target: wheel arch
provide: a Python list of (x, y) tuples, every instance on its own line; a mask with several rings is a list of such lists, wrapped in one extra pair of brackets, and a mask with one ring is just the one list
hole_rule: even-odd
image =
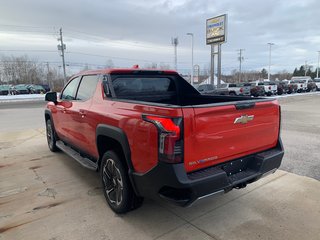
[(103, 155), (106, 151), (111, 150), (117, 151), (118, 153), (122, 154), (125, 161), (125, 165), (127, 166), (129, 171), (133, 171), (133, 166), (131, 160), (131, 153), (129, 143), (126, 135), (124, 131), (120, 128), (104, 124), (99, 124), (96, 129), (96, 144), (99, 155), (98, 166), (99, 166)]
[(131, 161), (131, 153), (129, 144), (128, 139), (124, 131), (120, 128), (108, 125), (103, 124), (99, 124), (96, 129), (96, 144), (99, 155), (97, 166), (97, 170), (99, 171), (102, 158), (105, 152), (111, 150), (115, 151), (120, 154), (122, 158), (120, 158), (127, 168), (128, 170), (128, 174), (130, 182), (135, 194), (139, 196), (132, 174), (134, 171), (133, 165)]

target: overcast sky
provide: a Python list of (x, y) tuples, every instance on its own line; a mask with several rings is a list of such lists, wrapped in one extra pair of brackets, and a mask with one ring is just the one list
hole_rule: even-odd
[(171, 42), (171, 37), (177, 36), (179, 40), (178, 51), (178, 69), (184, 72), (188, 71), (191, 61), (191, 37), (185, 34), (189, 32), (194, 33), (194, 64), (199, 64), (202, 68), (209, 65), (210, 57), (210, 47), (205, 44), (205, 25), (206, 19), (223, 14), (228, 14), (228, 40), (222, 47), (222, 70), (225, 74), (239, 67), (237, 49), (245, 49), (243, 66), (244, 70), (254, 70), (268, 68), (268, 42), (275, 43), (272, 50), (272, 72), (286, 69), (291, 72), (296, 67), (308, 62), (316, 67), (317, 61), (317, 52), (320, 48), (320, 20), (319, 16), (320, 0), (284, 0), (280, 1), (272, 0), (265, 1), (251, 0), (227, 0), (213, 1), (177, 0), (173, 1), (159, 0), (148, 1), (144, 0), (89, 0), (81, 1), (75, 0), (61, 1), (27, 0), (29, 1), (2, 0), (0, 10), (0, 54), (9, 55), (16, 55), (27, 54), (39, 60), (57, 66), (61, 60), (57, 50), (57, 40), (59, 27), (63, 27), (64, 39), (67, 46), (66, 61), (70, 65), (67, 72), (71, 73), (81, 66), (86, 63), (93, 68), (105, 65), (110, 58), (118, 67), (126, 67), (136, 64), (145, 65), (152, 62), (170, 64), (173, 68), (174, 52)]

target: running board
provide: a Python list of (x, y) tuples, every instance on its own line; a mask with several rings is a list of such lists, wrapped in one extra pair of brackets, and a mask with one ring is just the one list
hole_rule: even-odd
[(91, 170), (97, 170), (97, 164), (96, 164), (89, 159), (81, 156), (81, 155), (70, 147), (66, 145), (60, 140), (58, 141), (56, 141), (56, 146), (61, 150), (74, 159), (84, 167), (85, 167)]

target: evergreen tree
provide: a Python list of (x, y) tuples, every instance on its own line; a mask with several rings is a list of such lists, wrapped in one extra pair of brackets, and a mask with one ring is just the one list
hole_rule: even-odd
[(266, 79), (268, 75), (268, 73), (266, 69), (264, 67), (261, 71), (261, 78)]

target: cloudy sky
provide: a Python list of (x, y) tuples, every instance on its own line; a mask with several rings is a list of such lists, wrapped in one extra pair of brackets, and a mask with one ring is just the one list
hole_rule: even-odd
[(210, 56), (210, 47), (205, 44), (205, 19), (224, 14), (228, 14), (228, 41), (222, 47), (222, 71), (226, 73), (238, 68), (238, 49), (245, 49), (243, 53), (244, 57), (243, 68), (247, 70), (256, 70), (268, 67), (268, 42), (274, 42), (272, 53), (272, 72), (283, 70), (293, 71), (294, 67), (302, 65), (306, 61), (316, 67), (317, 61), (317, 52), (320, 48), (320, 20), (319, 16), (320, 0), (284, 0), (280, 1), (272, 0), (265, 1), (251, 0), (213, 0), (209, 1), (179, 0), (137, 0), (133, 1), (125, 0), (71, 0), (65, 1), (57, 0), (53, 1), (35, 0), (22, 1), (12, 0), (2, 0), (0, 11), (0, 55), (18, 55), (27, 54), (41, 62), (48, 62), (54, 66), (60, 65), (61, 59), (57, 50), (58, 29), (62, 26), (65, 42), (67, 46), (66, 60), (68, 64), (68, 73), (72, 73), (85, 65), (94, 68), (103, 66), (111, 59), (116, 66), (127, 67), (137, 63), (144, 66), (153, 62), (167, 64), (173, 67), (174, 51), (171, 42), (171, 37), (179, 37), (178, 54), (178, 69), (182, 72), (187, 72), (191, 63), (191, 37), (185, 34), (189, 32), (194, 33), (194, 63), (199, 64), (202, 68), (209, 66)]

